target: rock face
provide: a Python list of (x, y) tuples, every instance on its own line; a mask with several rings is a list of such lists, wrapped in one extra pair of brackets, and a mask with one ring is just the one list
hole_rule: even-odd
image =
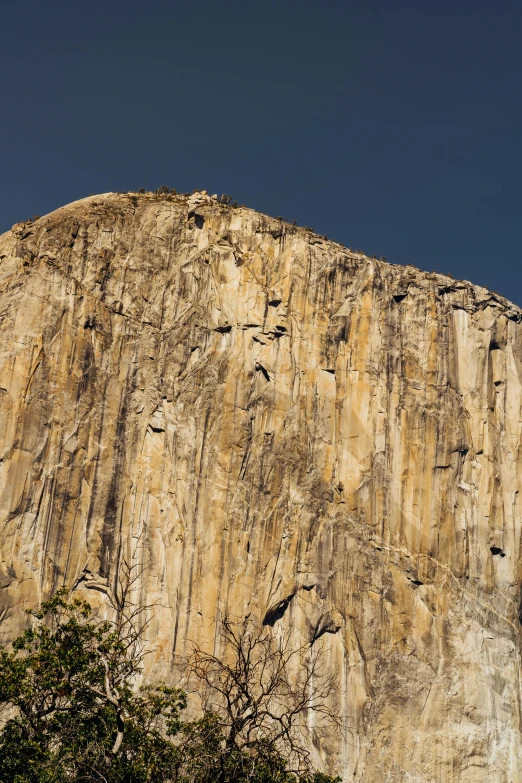
[(343, 740), (330, 749), (331, 762), (350, 782), (515, 783), (522, 781), (521, 668), (522, 311), (500, 297), (468, 283), (368, 258), (308, 232), (243, 208), (232, 209), (201, 193), (188, 197), (108, 194), (76, 202), (32, 223), (19, 224), (0, 238), (0, 606), (2, 642), (10, 640), (24, 625), (23, 611), (61, 585), (112, 584), (122, 558), (139, 549), (147, 565), (139, 585), (144, 602), (160, 601), (148, 633), (154, 650), (150, 676), (168, 676), (173, 653), (185, 652), (191, 639), (212, 640), (219, 612), (298, 628), (305, 639), (321, 639), (339, 681), (338, 708), (343, 720)]

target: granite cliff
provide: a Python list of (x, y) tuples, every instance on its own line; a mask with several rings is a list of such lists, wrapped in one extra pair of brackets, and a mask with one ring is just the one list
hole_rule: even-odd
[(185, 653), (191, 638), (210, 644), (219, 612), (239, 618), (248, 614), (321, 642), (340, 683), (336, 707), (343, 720), (343, 739), (328, 748), (331, 764), (356, 783), (518, 783), (522, 782), (521, 667), (522, 312), (503, 298), (471, 284), (366, 257), (305, 230), (247, 209), (224, 206), (202, 191), (191, 196), (110, 194), (80, 200), (33, 222), (20, 223), (0, 238), (0, 641), (7, 642), (25, 625), (24, 611), (64, 583), (92, 593), (101, 606), (123, 559), (138, 549), (145, 554), (140, 589), (143, 602), (158, 602), (149, 631), (149, 676), (168, 677), (174, 653)]

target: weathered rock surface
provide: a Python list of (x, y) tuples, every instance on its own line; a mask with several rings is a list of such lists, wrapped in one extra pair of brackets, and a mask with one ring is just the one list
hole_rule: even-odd
[(148, 563), (141, 587), (144, 602), (161, 601), (149, 630), (154, 652), (154, 676), (167, 676), (173, 652), (183, 653), (191, 639), (211, 640), (219, 611), (239, 617), (249, 613), (281, 627), (296, 625), (307, 639), (320, 637), (339, 679), (344, 738), (334, 759), (348, 781), (430, 783), (515, 783), (522, 781), (521, 666), (522, 312), (486, 289), (408, 267), (392, 266), (250, 210), (224, 207), (203, 193), (187, 198), (108, 194), (78, 201), (33, 223), (19, 224), (0, 238), (0, 587), (1, 641), (7, 641), (24, 626), (23, 610), (62, 585), (112, 584), (121, 558), (140, 546)]

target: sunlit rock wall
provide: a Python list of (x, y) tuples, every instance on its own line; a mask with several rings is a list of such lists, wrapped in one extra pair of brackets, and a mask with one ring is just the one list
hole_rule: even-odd
[(2, 642), (10, 640), (25, 624), (23, 611), (62, 585), (112, 587), (122, 559), (138, 554), (143, 564), (140, 599), (155, 606), (149, 633), (151, 677), (168, 677), (173, 653), (185, 653), (191, 640), (211, 641), (219, 614), (270, 620), (276, 628), (297, 627), (303, 638), (321, 644), (340, 685), (335, 703), (343, 722), (343, 738), (330, 743), (329, 758), (347, 780), (368, 783), (515, 783), (522, 781), (520, 604), (522, 336), (521, 311), (497, 295), (466, 283), (365, 257), (309, 232), (242, 208), (224, 207), (203, 193), (186, 198), (110, 194), (78, 201), (33, 223), (19, 224), (0, 238), (0, 606)]

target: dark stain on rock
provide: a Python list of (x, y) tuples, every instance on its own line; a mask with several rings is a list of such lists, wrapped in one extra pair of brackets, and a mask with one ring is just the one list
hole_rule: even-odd
[(124, 485), (125, 463), (125, 441), (127, 418), (129, 407), (127, 402), (135, 387), (135, 380), (138, 368), (134, 368), (131, 377), (127, 376), (127, 384), (122, 396), (122, 401), (119, 411), (114, 436), (114, 453), (111, 479), (105, 507), (101, 536), (100, 574), (103, 578), (108, 578), (110, 569), (111, 553), (115, 551), (116, 545), (115, 535), (121, 491)]

